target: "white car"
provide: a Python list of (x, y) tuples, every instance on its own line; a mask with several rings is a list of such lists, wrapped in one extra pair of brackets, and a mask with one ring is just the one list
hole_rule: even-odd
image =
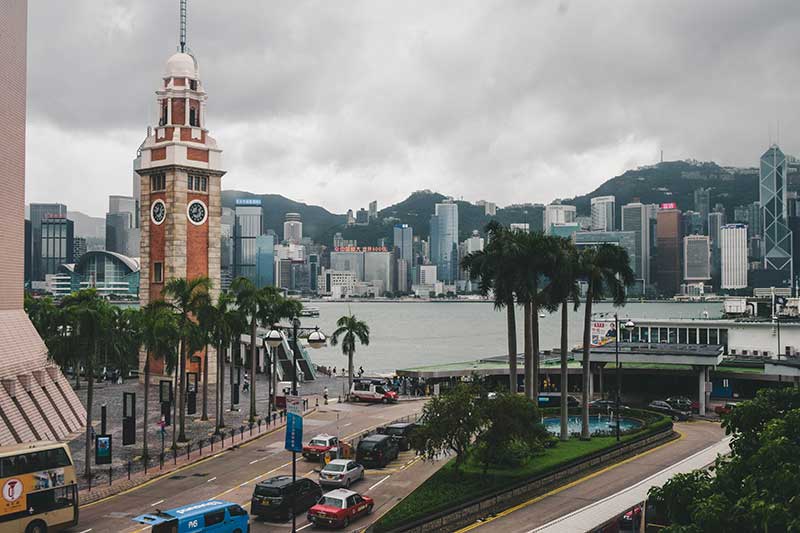
[(364, 467), (352, 460), (346, 459), (336, 459), (331, 461), (320, 471), (319, 480), (320, 485), (325, 486), (342, 487), (349, 488), (351, 484), (364, 478)]

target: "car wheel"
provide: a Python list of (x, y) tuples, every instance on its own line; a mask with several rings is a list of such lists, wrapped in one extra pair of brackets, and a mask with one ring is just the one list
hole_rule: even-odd
[(388, 404), (388, 400), (387, 398), (383, 398), (382, 401), (383, 404)]
[(28, 525), (25, 531), (27, 533), (47, 533), (47, 526), (44, 522), (37, 520)]
[(348, 517), (346, 517), (343, 523), (343, 528), (347, 528), (349, 526), (350, 522), (350, 518)]
[(365, 476), (365, 472), (362, 468), (362, 470), (360, 474), (359, 480), (364, 480)]
[(351, 482), (350, 478), (346, 478), (348, 479), (345, 482), (345, 488), (348, 489), (350, 488)]
[(371, 514), (373, 510), (373, 505), (369, 505), (366, 512), (367, 514)]

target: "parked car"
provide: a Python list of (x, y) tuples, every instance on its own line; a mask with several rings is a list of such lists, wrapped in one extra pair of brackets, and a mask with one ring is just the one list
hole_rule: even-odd
[(648, 404), (648, 409), (659, 412), (671, 417), (674, 420), (684, 421), (689, 419), (692, 414), (688, 411), (684, 411), (673, 408), (671, 405), (664, 401), (655, 400)]
[(391, 390), (387, 384), (379, 380), (355, 380), (350, 391), (350, 397), (352, 401), (356, 402), (360, 401), (382, 403), (393, 403), (397, 401), (398, 397), (397, 392)]
[(375, 434), (363, 438), (359, 443), (356, 452), (356, 462), (368, 467), (384, 467), (390, 462), (398, 457), (399, 453), (399, 448), (397, 440), (388, 435)]
[(291, 518), (293, 500), (295, 515), (304, 512), (316, 503), (322, 495), (322, 490), (318, 484), (308, 478), (299, 478), (293, 482), (291, 476), (284, 475), (275, 477), (256, 483), (251, 501), (251, 513), (263, 518), (283, 519), (287, 520)]
[(642, 505), (637, 505), (620, 516), (618, 525), (619, 527), (619, 531), (639, 531), (642, 517)]
[(331, 457), (335, 457), (338, 451), (339, 442), (337, 437), (325, 434), (320, 434), (311, 439), (308, 444), (303, 446), (302, 455), (307, 460), (319, 461), (323, 459), (326, 454), (330, 453)]
[[(538, 405), (540, 408), (553, 407), (560, 407), (561, 403), (561, 392), (543, 392), (538, 394)], [(580, 403), (572, 394), (567, 396), (568, 407), (580, 407)]]
[[(616, 400), (601, 399), (589, 401), (589, 408), (592, 409), (603, 410), (603, 411), (616, 409)], [(620, 405), (620, 409), (631, 409), (628, 406), (621, 403)]]
[(402, 451), (406, 451), (411, 449), (411, 436), (415, 430), (420, 426), (415, 423), (407, 423), (394, 423), (378, 429), (379, 433), (394, 437), (398, 441), (399, 449)]
[(736, 402), (727, 402), (723, 405), (719, 405), (714, 408), (714, 412), (719, 415), (725, 415), (729, 414), (738, 403)]
[(690, 399), (684, 396), (680, 396), (676, 397), (670, 397), (665, 400), (670, 406), (678, 410), (682, 411), (699, 412), (699, 402)]
[(364, 478), (364, 467), (360, 464), (352, 460), (344, 459), (335, 459), (330, 462), (320, 471), (319, 482), (321, 486), (328, 486), (349, 488), (351, 484)]
[(348, 527), (352, 521), (363, 515), (371, 513), (374, 506), (373, 499), (346, 489), (337, 489), (322, 496), (316, 504), (309, 509), (307, 517), (309, 521), (315, 525), (334, 527)]

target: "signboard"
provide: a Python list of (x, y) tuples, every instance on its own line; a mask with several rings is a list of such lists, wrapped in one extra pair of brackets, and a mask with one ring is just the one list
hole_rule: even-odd
[(112, 435), (97, 435), (95, 438), (95, 465), (107, 464), (111, 464), (112, 452)]
[(0, 488), (2, 492), (2, 499), (0, 499), (0, 517), (9, 514), (26, 510), (27, 499), (26, 495), (30, 492), (58, 487), (65, 485), (64, 472), (64, 468), (56, 468), (54, 469), (39, 471), (32, 473), (22, 474), (18, 476), (5, 479)]
[(365, 247), (355, 246), (341, 246), (333, 248), (335, 252), (388, 252), (387, 248), (383, 246), (369, 246)]
[(286, 396), (286, 406), (287, 418), (285, 442), (285, 449), (289, 451), (302, 452), (303, 442), (303, 402), (301, 397), (297, 396)]
[(660, 209), (677, 209), (677, 204), (674, 202), (669, 202), (667, 203), (661, 203), (660, 205)]
[(591, 330), (591, 338), (590, 342), (591, 346), (596, 347), (602, 346), (614, 342), (616, 338), (616, 326), (615, 321), (593, 320)]
[(235, 201), (235, 205), (240, 206), (262, 206), (262, 201), (258, 198), (236, 198)]

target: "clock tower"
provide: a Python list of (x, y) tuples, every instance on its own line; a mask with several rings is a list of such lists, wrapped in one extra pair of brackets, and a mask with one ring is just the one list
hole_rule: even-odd
[[(140, 302), (142, 306), (160, 298), (165, 282), (174, 278), (190, 279), (205, 276), (211, 279), (212, 286), (211, 295), (216, 299), (220, 285), (220, 248), (221, 178), (224, 174), (221, 161), (221, 150), (208, 132), (206, 121), (206, 93), (201, 81), (198, 63), (193, 55), (187, 53), (185, 43), (185, 11), (181, 10), (181, 50), (167, 60), (162, 80), (155, 94), (159, 122), (148, 130), (148, 134), (138, 151), (134, 166), (139, 178), (141, 243)], [(206, 356), (203, 352), (190, 355), (186, 368), (202, 377), (202, 358)], [(215, 352), (209, 348), (208, 371), (213, 382), (216, 367)], [(161, 362), (152, 362), (152, 374), (164, 374)], [(140, 369), (144, 364), (144, 354), (140, 354)]]

